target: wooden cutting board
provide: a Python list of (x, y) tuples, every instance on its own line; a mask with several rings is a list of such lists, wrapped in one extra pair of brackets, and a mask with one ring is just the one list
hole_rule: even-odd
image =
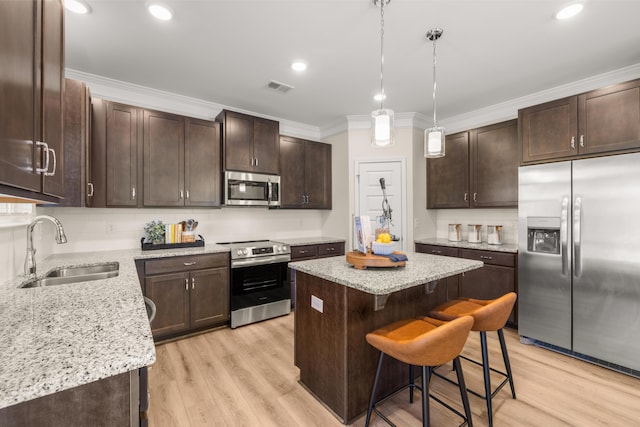
[[(406, 265), (406, 261), (393, 262), (392, 260), (387, 257), (369, 253), (365, 255), (365, 254), (358, 251), (351, 251), (346, 254), (346, 261), (357, 269), (365, 269), (369, 267), (377, 268), (380, 267), (403, 267)], [(404, 252), (394, 251), (393, 254), (404, 254)]]

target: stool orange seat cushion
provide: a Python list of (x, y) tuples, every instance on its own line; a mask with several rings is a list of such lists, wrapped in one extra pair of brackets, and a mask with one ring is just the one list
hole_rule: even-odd
[(430, 316), (443, 320), (449, 321), (461, 316), (471, 316), (474, 318), (473, 331), (496, 331), (504, 327), (515, 304), (517, 297), (516, 292), (510, 292), (497, 299), (489, 300), (481, 300), (470, 298), (460, 298), (449, 301), (437, 307), (430, 312)]

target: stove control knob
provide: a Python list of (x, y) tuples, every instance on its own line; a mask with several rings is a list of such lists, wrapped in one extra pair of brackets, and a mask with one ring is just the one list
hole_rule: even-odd
[(241, 256), (243, 251), (240, 249), (238, 249), (237, 252), (238, 255)]
[(283, 251), (282, 246), (277, 246), (277, 252), (281, 252)]
[(286, 245), (284, 246), (282, 246), (282, 250), (283, 252), (287, 252), (289, 249)]
[(243, 251), (243, 255), (246, 255), (244, 256), (248, 255), (248, 251), (246, 248), (241, 251)]

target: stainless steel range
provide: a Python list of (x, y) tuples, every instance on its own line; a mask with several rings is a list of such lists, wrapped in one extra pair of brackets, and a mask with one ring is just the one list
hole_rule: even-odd
[(291, 259), (291, 251), (289, 245), (264, 240), (260, 241), (226, 242), (217, 244), (231, 248), (231, 328), (287, 314), (291, 311), (291, 292), (290, 285), (287, 275), (288, 263)]

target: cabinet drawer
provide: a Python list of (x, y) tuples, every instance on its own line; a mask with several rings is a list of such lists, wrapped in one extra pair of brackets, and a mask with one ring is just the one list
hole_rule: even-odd
[(460, 249), (460, 257), (484, 262), (486, 264), (496, 265), (508, 267), (515, 267), (516, 254), (479, 250)]
[(337, 242), (335, 243), (319, 244), (317, 252), (318, 252), (318, 258), (344, 255), (344, 242)]
[(318, 255), (318, 245), (303, 245), (299, 246), (291, 246), (291, 259), (296, 260), (316, 258)]
[(437, 255), (457, 257), (458, 255), (458, 248), (443, 246), (424, 244), (416, 244), (416, 252)]
[(219, 267), (228, 267), (229, 263), (229, 256), (226, 252), (219, 254), (202, 255), (184, 256), (179, 256), (155, 259), (145, 261), (145, 275), (150, 275), (174, 272), (198, 270)]

